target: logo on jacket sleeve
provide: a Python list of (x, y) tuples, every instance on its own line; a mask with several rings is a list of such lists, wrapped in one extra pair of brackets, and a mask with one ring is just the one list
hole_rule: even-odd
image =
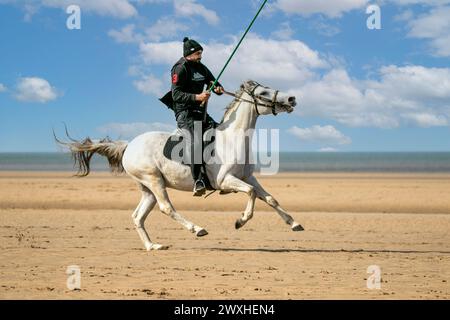
[(177, 75), (176, 73), (172, 75), (172, 84), (176, 84), (178, 81), (178, 73)]

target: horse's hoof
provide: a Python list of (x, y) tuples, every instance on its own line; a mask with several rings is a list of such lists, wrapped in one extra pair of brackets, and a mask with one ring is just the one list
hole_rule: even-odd
[(200, 230), (196, 233), (197, 238), (198, 237), (200, 237), (208, 235), (208, 232), (204, 229), (202, 229)]
[(167, 245), (155, 244), (151, 244), (148, 248), (147, 246), (147, 251), (156, 250), (166, 250), (170, 248), (171, 247)]
[(291, 229), (294, 231), (304, 231), (304, 229), (300, 224), (296, 223), (293, 224)]
[(235, 225), (235, 229), (240, 229), (244, 225), (240, 219), (238, 219), (237, 221), (236, 219)]

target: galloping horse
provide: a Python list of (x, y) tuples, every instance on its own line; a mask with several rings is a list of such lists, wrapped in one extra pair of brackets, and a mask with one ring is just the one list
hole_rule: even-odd
[[(145, 220), (157, 202), (161, 212), (171, 217), (197, 236), (200, 237), (208, 234), (205, 229), (187, 220), (175, 210), (168, 196), (166, 188), (170, 188), (186, 191), (191, 191), (194, 182), (189, 167), (164, 156), (163, 149), (171, 134), (159, 132), (148, 132), (138, 136), (128, 143), (123, 141), (113, 141), (106, 139), (95, 142), (88, 138), (83, 141), (63, 142), (55, 138), (57, 142), (68, 147), (74, 156), (75, 162), (79, 167), (79, 175), (84, 176), (89, 175), (89, 164), (92, 156), (96, 153), (107, 157), (112, 171), (125, 172), (135, 180), (141, 189), (142, 197), (132, 216), (137, 231), (147, 250), (161, 250), (169, 247), (151, 241), (144, 225)], [(303, 227), (292, 218), (279, 204), (272, 195), (265, 191), (254, 176), (254, 165), (249, 163), (239, 163), (238, 159), (248, 159), (252, 152), (251, 145), (242, 140), (246, 137), (235, 133), (254, 129), (259, 115), (275, 115), (282, 112), (291, 113), (296, 105), (296, 98), (261, 85), (254, 81), (248, 80), (243, 83), (235, 95), (235, 99), (227, 108), (222, 122), (216, 129), (216, 141), (215, 158), (228, 160), (217, 163), (205, 164), (206, 172), (212, 187), (223, 192), (245, 192), (248, 196), (248, 202), (245, 211), (235, 224), (236, 229), (241, 228), (252, 218), (256, 198), (260, 199), (275, 209), (284, 221), (290, 226), (293, 231), (302, 231)], [(220, 145), (222, 141), (240, 146), (244, 145), (243, 154), (234, 155), (236, 161), (230, 161), (229, 156)]]

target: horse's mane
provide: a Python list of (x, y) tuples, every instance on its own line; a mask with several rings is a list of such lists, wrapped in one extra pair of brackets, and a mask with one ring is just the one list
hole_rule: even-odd
[[(226, 117), (233, 111), (235, 107), (239, 102), (239, 100), (235, 99), (233, 99), (225, 109), (225, 112), (222, 119), (220, 123), (223, 123)], [(242, 87), (237, 91), (235, 93), (236, 97), (240, 97), (244, 91)]]

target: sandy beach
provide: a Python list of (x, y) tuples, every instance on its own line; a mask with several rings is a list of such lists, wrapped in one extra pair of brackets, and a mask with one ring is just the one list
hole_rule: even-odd
[[(107, 172), (93, 173), (85, 178), (74, 178), (71, 172), (18, 172), (2, 171), (0, 175), (0, 299), (269, 299), (450, 299), (450, 174), (326, 173), (289, 173), (259, 177), (260, 182), (306, 230), (302, 232), (293, 232), (270, 207), (258, 201), (254, 218), (239, 230), (234, 230), (234, 223), (244, 209), (247, 199), (243, 194), (220, 195), (216, 193), (205, 199), (193, 198), (191, 194), (170, 190), (170, 196), (177, 210), (191, 220), (207, 229), (210, 234), (199, 239), (155, 208), (147, 220), (146, 226), (152, 240), (171, 246), (168, 251), (146, 252), (132, 223), (131, 215), (140, 198), (140, 193), (134, 182), (126, 176), (114, 176)], [(67, 266), (78, 265), (81, 272), (81, 290), (72, 291), (67, 288)], [(367, 268), (372, 265), (379, 266), (381, 274), (381, 289), (367, 289)]]

